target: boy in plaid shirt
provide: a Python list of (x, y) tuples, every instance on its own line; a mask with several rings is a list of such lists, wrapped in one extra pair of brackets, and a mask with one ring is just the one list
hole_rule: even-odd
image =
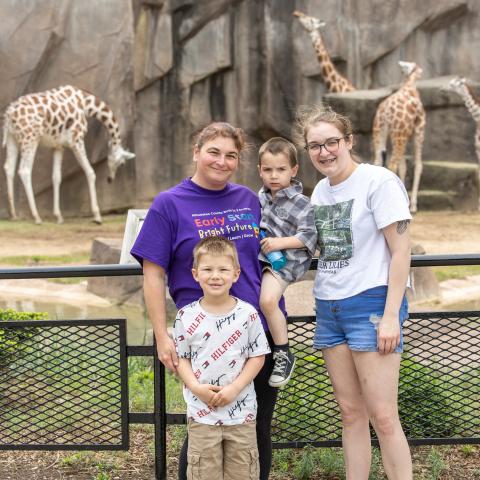
[[(295, 357), (289, 348), (287, 324), (285, 316), (279, 307), (279, 302), (287, 286), (302, 277), (309, 268), (316, 247), (317, 233), (314, 221), (314, 211), (308, 198), (302, 194), (302, 184), (294, 178), (298, 171), (297, 154), (295, 146), (285, 138), (275, 137), (262, 144), (259, 151), (258, 171), (263, 182), (259, 195), (262, 211), (260, 229), (264, 230), (267, 237), (261, 240), (261, 251), (259, 258), (264, 265), (260, 298), (260, 307), (267, 320), (275, 345), (273, 355), (275, 363), (268, 383), (273, 387), (280, 387), (288, 383), (295, 365)], [(288, 262), (276, 272), (265, 256), (270, 252), (282, 250)]]

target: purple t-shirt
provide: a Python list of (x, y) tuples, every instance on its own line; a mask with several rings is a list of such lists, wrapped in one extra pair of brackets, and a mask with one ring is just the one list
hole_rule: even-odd
[[(167, 274), (169, 293), (179, 309), (202, 297), (203, 293), (199, 285), (192, 277), (193, 249), (197, 242), (204, 237), (221, 235), (234, 241), (238, 251), (241, 267), (241, 273), (238, 281), (232, 286), (231, 294), (251, 304), (259, 311), (259, 297), (261, 281), (261, 269), (258, 259), (259, 248), (258, 229), (260, 222), (260, 204), (257, 195), (245, 186), (229, 183), (223, 190), (217, 191), (207, 190), (197, 185), (188, 178), (172, 188), (157, 195), (149, 210), (133, 247), (130, 253), (141, 263), (144, 258), (164, 268)], [(268, 329), (265, 320), (262, 315), (263, 328)]]

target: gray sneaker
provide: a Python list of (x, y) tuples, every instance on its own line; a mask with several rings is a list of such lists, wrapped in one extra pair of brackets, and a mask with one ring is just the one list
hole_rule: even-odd
[(295, 364), (295, 356), (288, 350), (277, 350), (273, 352), (274, 365), (273, 370), (271, 375), (269, 379), (269, 385), (272, 387), (281, 387), (287, 384), (289, 381), (293, 372)]

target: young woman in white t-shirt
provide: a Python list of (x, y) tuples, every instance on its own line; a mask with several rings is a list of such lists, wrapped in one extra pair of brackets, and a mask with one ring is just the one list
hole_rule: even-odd
[(402, 324), (408, 316), (408, 307), (405, 296), (410, 264), (409, 222), (411, 218), (407, 192), (397, 176), (385, 168), (356, 162), (352, 157), (353, 135), (351, 123), (348, 118), (333, 111), (330, 107), (317, 106), (301, 109), (297, 116), (297, 140), (306, 150), (315, 168), (326, 177), (315, 186), (311, 199), (315, 212), (315, 221), (318, 233), (319, 262), (314, 287), (316, 302), (316, 325), (314, 348), (321, 349), (341, 413), (343, 430), (342, 436), (347, 479), (368, 480), (371, 461), (370, 421), (375, 430), (380, 444), (384, 468), (390, 480), (412, 480), (412, 467), (410, 450), (399, 420), (397, 404), (400, 354), (403, 350)]

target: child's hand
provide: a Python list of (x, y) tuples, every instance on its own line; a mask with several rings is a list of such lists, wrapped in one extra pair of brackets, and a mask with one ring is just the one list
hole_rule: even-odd
[(216, 392), (218, 392), (222, 387), (214, 385), (208, 384), (198, 384), (192, 392), (198, 398), (209, 407), (213, 407), (217, 406), (212, 403), (215, 398)]
[(260, 243), (263, 254), (267, 254), (273, 251), (283, 250), (282, 249), (282, 238), (280, 237), (269, 237), (262, 239)]
[(217, 407), (222, 407), (227, 405), (234, 401), (240, 393), (239, 389), (233, 384), (231, 384), (224, 387), (214, 395), (214, 398), (212, 402), (212, 406)]

